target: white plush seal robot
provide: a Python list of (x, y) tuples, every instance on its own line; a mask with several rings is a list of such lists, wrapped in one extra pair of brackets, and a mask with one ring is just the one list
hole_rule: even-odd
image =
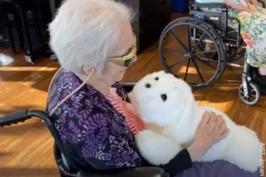
[(205, 111), (212, 111), (223, 116), (224, 119), (229, 130), (229, 133), (226, 138), (211, 147), (208, 151), (199, 161), (225, 160), (234, 164), (245, 170), (254, 172), (258, 169), (260, 162), (260, 146), (261, 144), (255, 132), (243, 126), (237, 125), (224, 113), (214, 108), (207, 106), (198, 106), (194, 98), (190, 86), (182, 80), (177, 78), (170, 74), (161, 71), (150, 74), (146, 76), (138, 82), (137, 82), (129, 96), (133, 107), (143, 120), (145, 125), (145, 129), (135, 135), (137, 145), (142, 156), (152, 164), (157, 165), (165, 164), (171, 160), (180, 151), (188, 146), (194, 139), (196, 130)]

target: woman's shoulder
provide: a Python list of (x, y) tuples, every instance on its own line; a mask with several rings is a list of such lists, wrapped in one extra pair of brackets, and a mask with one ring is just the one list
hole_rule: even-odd
[[(54, 77), (51, 82), (51, 85), (48, 92), (47, 109), (49, 113), (57, 104), (70, 95), (71, 95), (65, 102), (62, 106), (66, 106), (66, 104), (74, 105), (76, 104), (80, 105), (83, 101), (85, 105), (86, 100), (90, 99), (91, 100), (96, 98), (94, 97), (99, 97), (100, 94), (92, 87), (85, 84), (84, 86), (80, 87), (82, 83), (82, 82), (73, 72), (69, 72), (62, 69), (58, 71)], [(76, 89), (79, 88), (78, 90)]]
[[(47, 105), (47, 109), (48, 113), (52, 113), (55, 122), (58, 126), (62, 126), (65, 130), (71, 123), (78, 123), (80, 128), (84, 125), (89, 124), (94, 125), (95, 121), (102, 121), (96, 124), (107, 124), (103, 121), (115, 120), (110, 118), (110, 116), (114, 116), (114, 112), (111, 107), (107, 99), (99, 92), (94, 88), (86, 84), (80, 88), (82, 81), (74, 75), (74, 73), (62, 71), (59, 71), (55, 77), (51, 86)], [(64, 101), (61, 105), (62, 99)], [(104, 115), (105, 119), (102, 118)]]
[(59, 87), (63, 87), (64, 89), (66, 91), (65, 89), (70, 90), (71, 90), (76, 86), (80, 85), (82, 82), (74, 73), (69, 71), (65, 71), (64, 69), (60, 69), (54, 76), (54, 77), (51, 82), (51, 92), (54, 88)]

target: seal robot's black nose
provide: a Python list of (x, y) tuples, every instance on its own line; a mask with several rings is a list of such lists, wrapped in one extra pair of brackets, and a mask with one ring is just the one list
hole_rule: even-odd
[(161, 99), (165, 102), (167, 99), (167, 95), (165, 94), (161, 94)]

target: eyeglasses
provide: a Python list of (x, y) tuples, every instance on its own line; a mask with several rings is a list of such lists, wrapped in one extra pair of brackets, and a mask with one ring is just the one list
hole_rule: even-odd
[(134, 59), (136, 55), (137, 51), (137, 48), (135, 44), (130, 50), (129, 53), (123, 56), (119, 57), (113, 57), (111, 58), (111, 62), (112, 62), (119, 65), (126, 67), (128, 67), (131, 63), (132, 59)]

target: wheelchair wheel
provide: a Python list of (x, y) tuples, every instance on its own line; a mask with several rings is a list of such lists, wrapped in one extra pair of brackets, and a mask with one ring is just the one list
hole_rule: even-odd
[(212, 26), (205, 22), (194, 18), (188, 17), (184, 17), (176, 20), (167, 25), (162, 33), (160, 38), (159, 45), (160, 59), (166, 71), (173, 74), (177, 77), (183, 79), (193, 88), (207, 87), (215, 83), (219, 79), (223, 72), (225, 67), (226, 62), (225, 51), (225, 47), (224, 43)]
[(257, 85), (253, 83), (248, 83), (247, 86), (249, 90), (248, 92), (249, 92), (248, 96), (245, 96), (244, 86), (242, 83), (240, 86), (238, 92), (240, 98), (242, 102), (243, 102), (248, 105), (252, 105), (250, 106), (257, 104), (257, 103), (259, 100), (261, 93), (260, 95), (260, 91)]

